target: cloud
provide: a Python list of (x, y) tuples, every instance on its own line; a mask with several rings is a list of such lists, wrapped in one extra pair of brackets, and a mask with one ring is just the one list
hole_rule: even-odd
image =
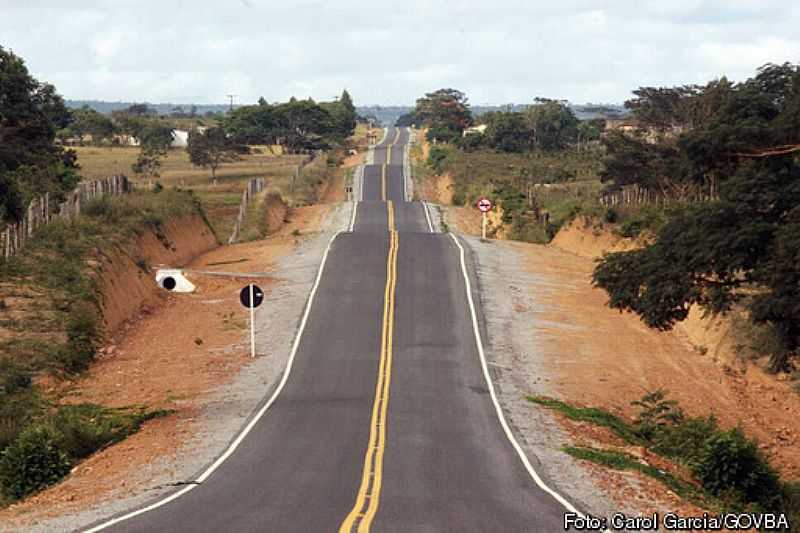
[(735, 80), (747, 78), (764, 62), (800, 61), (800, 41), (796, 36), (800, 7), (778, 0), (657, 0), (633, 1), (563, 0), (556, 2), (509, 0), (446, 2), (419, 0), (373, 2), (298, 0), (242, 0), (238, 2), (126, 0), (73, 0), (67, 4), (38, 0), (0, 0), (0, 43), (21, 55), (37, 78), (53, 82), (67, 98), (84, 99), (168, 101), (176, 103), (225, 102), (225, 94), (238, 94), (240, 102), (254, 102), (260, 95), (273, 102), (293, 96), (328, 99), (348, 87), (357, 103), (410, 104), (425, 91), (447, 86), (463, 89), (474, 103), (526, 102), (538, 95), (579, 101), (621, 102), (639, 85), (671, 85), (703, 82), (723, 74)]

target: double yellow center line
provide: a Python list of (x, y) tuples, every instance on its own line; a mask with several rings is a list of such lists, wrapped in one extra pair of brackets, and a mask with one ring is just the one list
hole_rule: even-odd
[(397, 128), (395, 138), (391, 144), (386, 148), (387, 159), (386, 164), (391, 164), (391, 161), (392, 147), (395, 146), (399, 139), (400, 134), (400, 130), (398, 129)]
[(392, 365), (392, 345), (397, 269), (398, 233), (395, 228), (393, 203), (389, 201), (387, 206), (390, 241), (386, 271), (386, 282), (384, 300), (382, 333), (378, 376), (370, 426), (369, 442), (366, 452), (361, 482), (354, 506), (339, 528), (339, 533), (368, 533), (377, 510), (381, 491), (383, 459), (385, 448), (388, 404)]

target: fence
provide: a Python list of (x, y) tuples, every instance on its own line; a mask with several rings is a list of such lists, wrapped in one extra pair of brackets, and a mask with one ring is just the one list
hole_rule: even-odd
[(716, 200), (719, 197), (713, 189), (709, 192), (696, 188), (684, 190), (670, 194), (666, 194), (661, 192), (643, 188), (637, 185), (625, 186), (618, 191), (603, 193), (600, 197), (600, 203), (606, 207), (639, 205), (652, 204), (663, 204), (687, 202), (704, 202)]
[(249, 180), (242, 195), (242, 199), (239, 208), (239, 212), (235, 221), (233, 230), (228, 240), (228, 244), (234, 243), (238, 240), (241, 229), (246, 213), (248, 205), (256, 194), (264, 190), (265, 184), (266, 182), (264, 178), (256, 178)]
[(130, 192), (131, 185), (126, 177), (120, 175), (92, 182), (81, 183), (78, 187), (68, 194), (65, 201), (59, 204), (57, 213), (53, 209), (49, 193), (34, 199), (30, 204), (21, 221), (16, 224), (7, 225), (0, 235), (0, 248), (3, 258), (7, 259), (16, 255), (23, 249), (29, 239), (37, 229), (57, 219), (64, 220), (70, 220), (80, 214), (82, 205), (90, 199), (102, 196), (117, 196)]

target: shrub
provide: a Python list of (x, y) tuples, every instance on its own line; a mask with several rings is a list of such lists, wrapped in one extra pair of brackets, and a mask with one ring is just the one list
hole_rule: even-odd
[(0, 450), (2, 450), (16, 439), (25, 426), (31, 422), (41, 411), (42, 407), (42, 403), (39, 397), (33, 389), (16, 390), (13, 394), (0, 394)]
[(96, 345), (98, 338), (97, 321), (95, 313), (87, 303), (78, 305), (70, 311), (66, 326), (67, 342), (59, 352), (58, 359), (63, 369), (70, 373), (76, 373), (85, 370), (94, 359)]
[(11, 499), (18, 499), (44, 488), (58, 481), (70, 471), (71, 467), (69, 459), (58, 447), (54, 436), (50, 430), (41, 426), (33, 426), (25, 431), (10, 445), (0, 454), (0, 485), (5, 496)]
[(442, 173), (444, 169), (444, 163), (448, 155), (448, 152), (446, 148), (439, 146), (432, 146), (430, 150), (427, 163), (437, 174)]
[(715, 417), (710, 416), (706, 418), (689, 418), (674, 426), (663, 426), (652, 435), (653, 450), (660, 455), (676, 459), (689, 466), (697, 464), (700, 456), (708, 440), (718, 432), (718, 423)]
[(713, 495), (729, 500), (733, 505), (753, 502), (762, 511), (774, 510), (780, 507), (781, 491), (779, 479), (757, 447), (755, 441), (748, 439), (738, 428), (724, 432), (719, 432), (706, 441), (692, 470), (705, 489)]
[(682, 410), (677, 407), (677, 402), (673, 400), (666, 400), (666, 393), (662, 390), (657, 390), (646, 394), (639, 400), (632, 402), (632, 405), (639, 407), (640, 411), (634, 423), (635, 432), (642, 438), (646, 440), (651, 440), (659, 429), (668, 425), (678, 424), (684, 420), (684, 416)]
[(104, 447), (117, 442), (136, 432), (144, 421), (160, 413), (158, 412), (134, 411), (107, 408), (92, 404), (62, 405), (53, 417), (51, 422), (59, 447), (73, 460), (81, 459)]

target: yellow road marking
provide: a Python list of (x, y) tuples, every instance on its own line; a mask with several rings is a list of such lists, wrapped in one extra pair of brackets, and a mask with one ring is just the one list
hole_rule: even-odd
[(394, 224), (394, 213), (393, 204), (390, 200), (387, 204), (387, 221), (390, 234), (390, 244), (387, 261), (387, 278), (384, 297), (384, 303), (381, 348), (377, 382), (371, 420), (369, 441), (366, 452), (361, 482), (354, 506), (339, 528), (339, 533), (352, 533), (355, 526), (357, 533), (368, 533), (372, 522), (377, 511), (381, 492), (383, 459), (386, 442), (386, 432), (388, 405), (391, 378), (394, 307), (396, 287), (397, 255), (399, 240)]
[(386, 177), (387, 166), (383, 164), (381, 172), (381, 193), (382, 201), (386, 201), (387, 197), (386, 195), (387, 189), (387, 184)]
[(387, 157), (387, 161), (386, 163), (387, 165), (391, 163), (391, 161), (392, 147), (396, 145), (396, 144), (399, 139), (400, 134), (400, 130), (398, 129), (397, 128), (395, 138), (391, 144), (386, 148)]

